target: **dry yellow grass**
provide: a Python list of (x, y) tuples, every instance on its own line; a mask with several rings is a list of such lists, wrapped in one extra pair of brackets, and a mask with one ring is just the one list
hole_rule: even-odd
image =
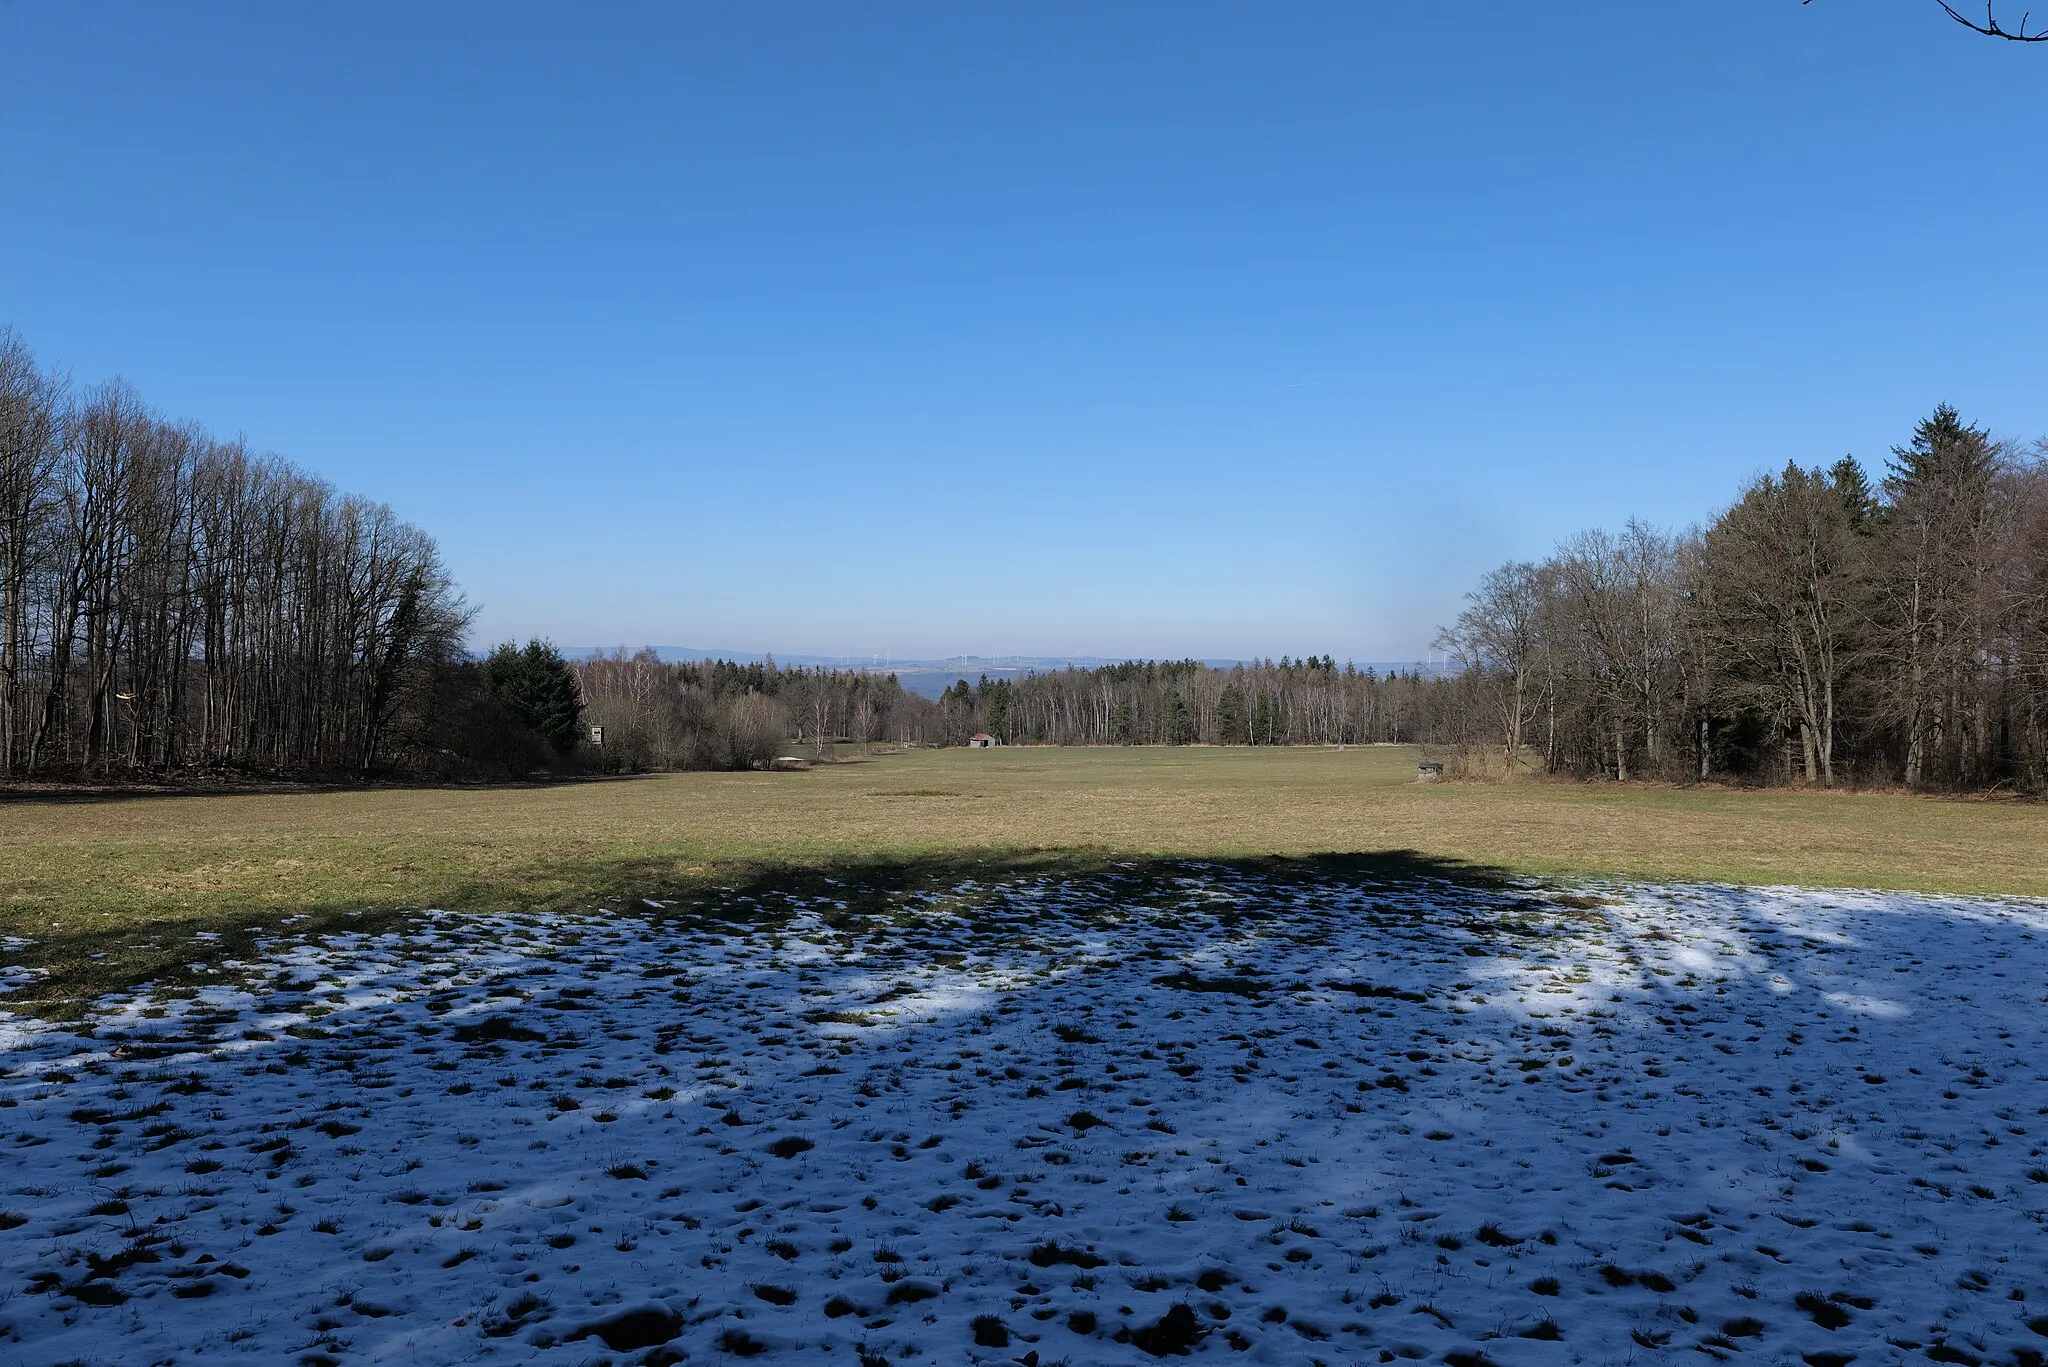
[(1895, 796), (1546, 785), (1414, 784), (1415, 753), (1409, 749), (1013, 749), (910, 752), (790, 774), (681, 774), (535, 787), (376, 790), (0, 802), (0, 931), (39, 942), (30, 959), (54, 965), (80, 990), (192, 953), (191, 932), (216, 931), (230, 949), (250, 930), (298, 913), (315, 926), (355, 913), (426, 908), (593, 907), (629, 897), (679, 895), (765, 867), (848, 871), (879, 861), (902, 867), (1154, 856), (1230, 857), (1414, 851), (1433, 859), (1513, 872), (2048, 895), (2048, 805)]

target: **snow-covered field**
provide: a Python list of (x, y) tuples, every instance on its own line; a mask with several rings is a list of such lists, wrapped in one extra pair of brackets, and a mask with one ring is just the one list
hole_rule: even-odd
[(1136, 1363), (1179, 1351), (1244, 1362), (1646, 1363), (1683, 1352), (1777, 1363), (2040, 1363), (2048, 1342), (2048, 913), (2043, 904), (1715, 887), (1602, 887), (1586, 898), (1420, 880), (1387, 887), (1187, 868), (1181, 878), (1026, 882), (899, 899), (892, 920), (770, 897), (723, 925), (633, 917), (426, 918), (412, 932), (288, 945), (194, 996), (107, 999), (76, 1029), (0, 1014), (0, 1359), (12, 1363), (722, 1362), (732, 1358), (855, 1364)]

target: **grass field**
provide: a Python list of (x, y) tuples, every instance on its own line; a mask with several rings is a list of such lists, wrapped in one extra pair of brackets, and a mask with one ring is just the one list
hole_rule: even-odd
[(1181, 1354), (1255, 1363), (1439, 1362), (1488, 1367), (1640, 1362), (1681, 1352), (1828, 1367), (1884, 1360), (2043, 1367), (2048, 1168), (2041, 985), (2048, 970), (2048, 807), (1884, 796), (1414, 783), (1412, 750), (923, 751), (786, 774), (685, 775), (540, 787), (9, 800), (0, 813), (0, 1194), (0, 1350), (26, 1367), (224, 1357), (303, 1364), (762, 1361), (1135, 1367)]
[(429, 906), (461, 911), (594, 908), (627, 899), (684, 897), (710, 884), (872, 874), (895, 883), (951, 878), (980, 861), (1019, 866), (1099, 863), (1108, 858), (1248, 858), (1414, 852), (1438, 867), (1514, 873), (2048, 895), (2048, 805), (1895, 796), (1561, 785), (1414, 784), (1414, 751), (1388, 749), (1021, 749), (893, 753), (791, 774), (681, 774), (546, 786), (12, 800), (0, 803), (0, 935), (33, 941), (20, 960), (52, 971), (35, 992), (69, 996), (231, 953), (249, 931), (300, 915), (302, 929)]

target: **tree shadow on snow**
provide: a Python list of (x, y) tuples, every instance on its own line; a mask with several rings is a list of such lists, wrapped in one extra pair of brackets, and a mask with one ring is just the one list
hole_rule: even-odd
[[(1190, 879), (1224, 879), (1309, 890), (1406, 889), (1494, 899), (1506, 907), (1528, 897), (1534, 881), (1500, 868), (1407, 850), (1266, 857), (1202, 858), (1027, 848), (712, 866), (674, 857), (595, 854), (538, 868), (534, 883), (551, 891), (527, 901), (508, 896), (501, 883), (482, 881), (456, 889), (439, 908), (458, 913), (556, 912), (652, 919), (671, 927), (767, 925), (824, 904), (826, 924), (881, 928), (935, 896), (965, 903), (1007, 895), (1026, 885), (1063, 886), (1071, 895), (1063, 900), (1130, 908), (1171, 902)], [(387, 931), (415, 922), (426, 910), (340, 901), (284, 913), (262, 904), (144, 924), (90, 925), (68, 917), (0, 955), (0, 964), (41, 971), (43, 975), (0, 997), (0, 1009), (58, 1018), (76, 1017), (97, 996), (143, 986), (184, 988), (228, 981), (220, 966), (259, 958), (266, 944)]]

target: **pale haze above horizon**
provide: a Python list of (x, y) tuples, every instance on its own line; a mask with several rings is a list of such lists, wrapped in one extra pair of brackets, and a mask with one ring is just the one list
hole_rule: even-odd
[(0, 6), (0, 321), (81, 385), (121, 375), (155, 408), (273, 451), (425, 528), (478, 612), (475, 637), (889, 658), (1052, 656), (1417, 660), (1486, 568), (1634, 516), (1673, 529), (1710, 517), (1759, 472), (1856, 455), (1872, 473), (1937, 403), (2022, 442), (2048, 433), (2048, 282), (2035, 253), (2048, 202), (2034, 137), (2048, 122), (2048, 48), (1977, 38), (1924, 0), (1686, 0), (1553, 6), (922, 4)]

